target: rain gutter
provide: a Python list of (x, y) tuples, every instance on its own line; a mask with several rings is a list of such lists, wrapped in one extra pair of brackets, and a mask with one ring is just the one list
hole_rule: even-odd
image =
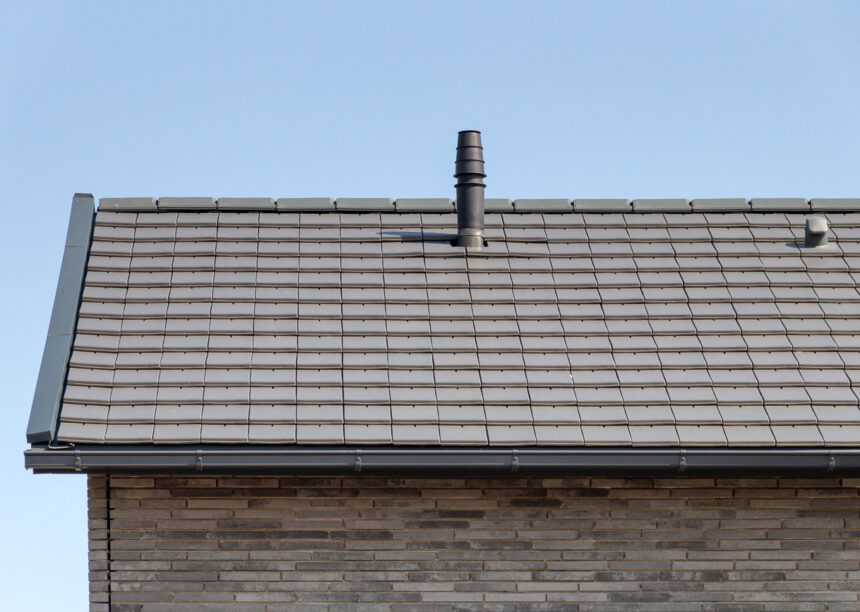
[(609, 448), (590, 449), (576, 448), (397, 447), (201, 446), (166, 447), (160, 446), (116, 446), (88, 445), (61, 447), (35, 445), (25, 453), (25, 466), (37, 473), (135, 473), (250, 473), (353, 475), (428, 475), (523, 476), (608, 475), (629, 477), (730, 475), (735, 476), (769, 475), (814, 476), (860, 475), (860, 448), (829, 449), (815, 448), (768, 449), (738, 448), (647, 449)]

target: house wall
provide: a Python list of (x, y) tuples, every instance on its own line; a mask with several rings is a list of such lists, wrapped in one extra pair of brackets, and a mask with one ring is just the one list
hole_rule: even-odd
[(401, 479), (361, 478), (89, 476), (92, 611), (173, 611), (390, 610), (394, 611), (679, 610), (860, 610), (860, 480), (734, 479)]

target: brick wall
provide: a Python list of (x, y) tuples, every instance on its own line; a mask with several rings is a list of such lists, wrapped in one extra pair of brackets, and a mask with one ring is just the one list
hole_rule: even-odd
[(231, 611), (270, 612), (286, 610), (354, 611), (547, 610), (712, 610), (717, 611), (860, 610), (860, 480), (718, 479), (438, 479), (90, 476), (91, 590), (93, 611)]

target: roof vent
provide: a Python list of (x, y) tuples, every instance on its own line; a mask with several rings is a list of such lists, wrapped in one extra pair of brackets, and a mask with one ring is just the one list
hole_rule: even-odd
[(456, 246), (480, 250), (484, 245), (484, 213), (485, 209), (484, 196), (485, 185), (483, 179), (485, 175), (480, 131), (459, 131), (458, 137), (457, 151), (454, 176), (457, 180), (455, 185), (457, 205), (458, 231)]
[(825, 246), (828, 244), (828, 224), (827, 219), (821, 216), (813, 216), (806, 219), (805, 230), (805, 240), (804, 247), (811, 248)]

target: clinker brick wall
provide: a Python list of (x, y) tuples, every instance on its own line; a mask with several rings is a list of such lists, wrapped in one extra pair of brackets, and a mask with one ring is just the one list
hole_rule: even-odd
[(357, 611), (544, 610), (860, 610), (860, 480), (722, 479), (387, 479), (375, 478), (90, 476), (92, 611), (226, 611), (271, 612), (285, 610)]

